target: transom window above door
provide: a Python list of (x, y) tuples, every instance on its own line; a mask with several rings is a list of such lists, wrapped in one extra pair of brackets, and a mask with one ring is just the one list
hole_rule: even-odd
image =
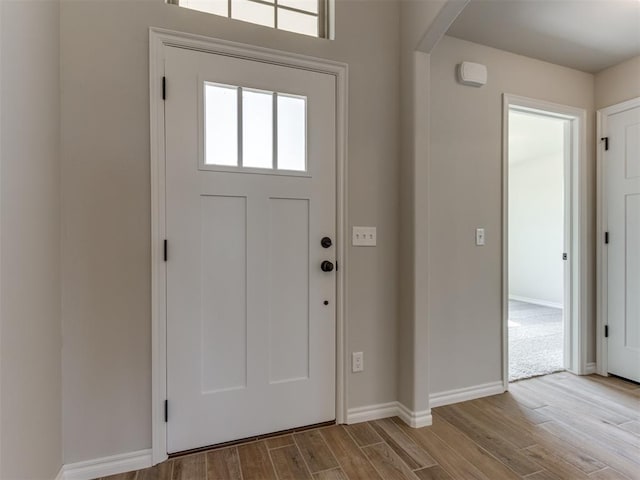
[(307, 172), (307, 98), (303, 96), (208, 82), (204, 82), (203, 103), (202, 168), (207, 169), (229, 169), (233, 170), (256, 169), (271, 171)]
[(165, 0), (169, 3), (192, 9), (265, 26), (320, 38), (328, 38), (327, 15), (329, 0)]

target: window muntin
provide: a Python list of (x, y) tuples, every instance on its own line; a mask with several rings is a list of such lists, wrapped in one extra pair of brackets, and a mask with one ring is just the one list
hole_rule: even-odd
[(290, 94), (215, 83), (205, 81), (203, 87), (204, 103), (202, 149), (203, 155), (202, 164), (205, 169), (221, 169), (238, 171), (258, 169), (266, 173), (289, 172), (307, 172), (307, 97)]
[(321, 38), (327, 38), (327, 13), (329, 0), (165, 0), (169, 3), (183, 7), (278, 29)]

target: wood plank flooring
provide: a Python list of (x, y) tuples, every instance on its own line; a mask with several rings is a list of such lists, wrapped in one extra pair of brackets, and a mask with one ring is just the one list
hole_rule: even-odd
[(529, 480), (640, 480), (640, 385), (610, 377), (577, 377), (565, 372), (513, 383), (506, 394), (433, 409), (433, 426), (414, 430), (396, 418), (351, 425), (325, 427), (176, 458), (149, 469), (108, 477), (101, 480), (447, 480), (474, 480), (524, 479)]

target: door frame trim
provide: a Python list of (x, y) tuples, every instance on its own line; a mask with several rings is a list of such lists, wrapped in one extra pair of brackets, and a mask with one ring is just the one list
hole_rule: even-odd
[(508, 258), (508, 176), (509, 170), (508, 147), (508, 116), (510, 107), (514, 107), (572, 120), (573, 140), (571, 147), (571, 203), (569, 267), (569, 280), (571, 292), (569, 303), (570, 321), (565, 326), (565, 368), (574, 374), (583, 375), (590, 373), (587, 364), (588, 320), (589, 310), (588, 306), (587, 283), (588, 262), (587, 241), (586, 166), (587, 150), (586, 127), (587, 114), (585, 109), (578, 108), (506, 93), (503, 94), (502, 197), (502, 342), (503, 385), (506, 392), (509, 386), (508, 369), (508, 297), (509, 293)]
[(170, 46), (235, 57), (333, 75), (336, 81), (336, 260), (340, 266), (336, 273), (336, 418), (340, 424), (346, 421), (348, 382), (346, 357), (347, 333), (345, 322), (348, 296), (347, 288), (348, 266), (346, 242), (348, 227), (347, 153), (348, 123), (348, 66), (343, 63), (192, 34), (152, 27), (149, 31), (150, 124), (151, 210), (151, 277), (152, 315), (151, 320), (152, 342), (152, 461), (154, 465), (167, 459), (167, 425), (164, 420), (164, 403), (167, 391), (166, 306), (166, 264), (163, 259), (163, 242), (166, 237), (165, 184), (165, 115), (162, 97), (162, 79), (165, 71), (164, 48)]
[(604, 233), (607, 228), (607, 217), (606, 212), (607, 204), (604, 185), (604, 142), (600, 139), (607, 135), (607, 120), (609, 116), (640, 106), (640, 96), (596, 111), (596, 166), (597, 200), (596, 255), (596, 287), (597, 291), (596, 326), (596, 370), (599, 375), (608, 376), (608, 344), (604, 332), (604, 326), (608, 324), (608, 295), (607, 291), (608, 281), (606, 274), (608, 266), (607, 250), (604, 246)]

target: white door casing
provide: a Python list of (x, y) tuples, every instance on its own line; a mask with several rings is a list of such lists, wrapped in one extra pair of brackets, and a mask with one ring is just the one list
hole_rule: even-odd
[[(151, 29), (152, 200), (153, 388), (153, 463), (165, 460), (167, 453), (235, 438), (327, 420), (344, 420), (345, 392), (343, 313), (345, 308), (345, 256), (342, 234), (345, 227), (346, 65), (158, 29)], [(193, 139), (198, 101), (178, 102), (183, 87), (196, 93), (203, 80), (307, 96), (310, 119), (308, 173), (220, 172), (198, 164), (198, 141)], [(173, 354), (180, 351), (179, 342), (197, 349), (208, 341), (217, 342), (219, 337), (207, 330), (207, 322), (190, 328), (170, 320), (175, 312), (209, 310), (213, 302), (228, 314), (246, 315), (246, 327), (232, 323), (225, 324), (233, 341), (217, 343), (215, 349), (205, 348), (199, 358), (197, 353)], [(167, 390), (180, 396), (189, 382), (213, 402), (214, 419), (206, 418), (169, 397), (169, 442), (173, 442), (173, 422), (179, 425), (180, 415), (192, 422), (187, 437), (202, 423), (211, 422), (201, 430), (215, 433), (186, 441), (176, 426), (176, 442), (168, 444), (163, 405)], [(171, 374), (176, 362), (207, 364), (225, 362), (226, 368), (213, 377), (210, 370), (197, 368), (198, 372)], [(189, 277), (178, 261), (181, 255), (206, 274)], [(340, 271), (330, 273), (320, 272), (321, 260), (340, 261)], [(279, 331), (310, 340), (305, 344), (287, 345)], [(189, 109), (185, 121), (172, 122), (172, 107)], [(162, 262), (163, 239), (169, 234), (169, 263)], [(334, 246), (327, 250), (320, 247), (320, 238), (326, 234), (334, 239)], [(226, 256), (218, 249), (199, 249), (202, 241), (225, 246)], [(251, 404), (237, 398), (244, 389), (256, 396)], [(242, 362), (242, 329), (246, 328), (246, 367)], [(166, 61), (167, 102), (160, 100)], [(306, 316), (309, 324), (292, 324), (293, 316)], [(219, 64), (210, 72), (205, 66), (214, 56)], [(202, 282), (212, 295), (197, 295)], [(253, 274), (240, 275), (243, 260)], [(290, 259), (307, 257), (303, 272), (299, 263)], [(276, 320), (252, 325), (259, 316)], [(172, 297), (172, 279), (182, 293)], [(248, 301), (243, 313), (241, 297), (244, 288)], [(248, 388), (257, 379), (262, 378), (261, 388)], [(276, 406), (272, 416), (264, 409), (265, 405)], [(184, 147), (193, 149), (186, 155), (175, 153)], [(304, 291), (304, 272), (312, 288)], [(213, 265), (226, 273), (221, 274), (206, 265)], [(230, 420), (232, 410), (243, 413)], [(299, 384), (315, 384), (300, 391)], [(172, 229), (183, 239), (172, 238)], [(243, 237), (247, 247), (242, 256)], [(228, 434), (230, 423), (235, 433)]]
[(601, 330), (606, 329), (608, 336), (603, 336), (606, 343), (606, 360), (601, 367), (605, 374), (609, 373), (640, 382), (640, 101), (632, 101), (600, 111), (601, 152), (601, 242), (602, 269), (600, 269), (602, 290), (601, 295)]
[(586, 156), (586, 110), (510, 94), (503, 94), (503, 148), (502, 239), (502, 293), (503, 383), (505, 391), (508, 390), (508, 305), (509, 287), (508, 264), (508, 202), (509, 194), (508, 175), (509, 169), (508, 146), (509, 131), (508, 126), (508, 115), (511, 108), (568, 120), (565, 145), (567, 152), (565, 156), (565, 189), (569, 192), (565, 196), (565, 242), (568, 259), (565, 265), (564, 336), (565, 368), (576, 374), (584, 374), (588, 373), (587, 360), (587, 307), (586, 278), (587, 264), (586, 231), (587, 223), (585, 194), (586, 190), (586, 177), (584, 165)]

